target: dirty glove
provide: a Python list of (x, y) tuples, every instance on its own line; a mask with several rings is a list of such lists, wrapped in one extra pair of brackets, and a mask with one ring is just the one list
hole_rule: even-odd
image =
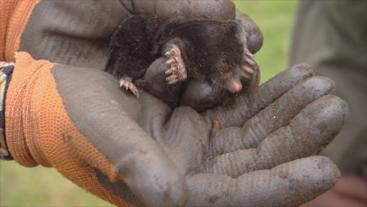
[(53, 65), (44, 61), (34, 61), (26, 54), (18, 53), (17, 63), (10, 84), (6, 101), (6, 133), (10, 151), (16, 161), (25, 166), (43, 165), (57, 168), (63, 175), (82, 187), (100, 197), (117, 205), (123, 206), (129, 204), (152, 206), (296, 206), (313, 198), (332, 187), (339, 174), (335, 165), (326, 157), (315, 156), (340, 130), (344, 122), (346, 106), (344, 102), (334, 95), (334, 85), (332, 81), (323, 77), (314, 76), (314, 69), (305, 65), (299, 65), (280, 74), (263, 85), (252, 94), (238, 97), (233, 105), (215, 109), (199, 114), (189, 107), (179, 107), (173, 111), (166, 105), (151, 95), (144, 93), (137, 99), (120, 91), (117, 81), (109, 75), (101, 71), (62, 65)]
[[(18, 163), (30, 167), (38, 165), (54, 167), (66, 177), (85, 189), (118, 206), (136, 205), (157, 206), (296, 206), (311, 199), (330, 188), (338, 178), (338, 170), (329, 159), (315, 155), (339, 132), (344, 120), (346, 107), (344, 102), (333, 95), (335, 86), (331, 80), (315, 76), (314, 68), (304, 65), (299, 65), (276, 76), (251, 94), (237, 97), (232, 105), (211, 110), (200, 114), (187, 107), (180, 107), (173, 111), (160, 101), (144, 92), (139, 99), (121, 93), (117, 81), (107, 74), (90, 68), (101, 68), (105, 59), (103, 47), (95, 47), (100, 37), (82, 38), (71, 38), (86, 33), (68, 29), (73, 27), (62, 28), (62, 24), (51, 24), (56, 28), (43, 34), (44, 41), (31, 41), (30, 37), (39, 38), (37, 31), (46, 31), (36, 25), (37, 13), (34, 14), (22, 39), (21, 48), (37, 56), (65, 64), (54, 64), (44, 60), (36, 61), (26, 53), (17, 53), (16, 64), (6, 97), (6, 134), (10, 152)], [(61, 1), (40, 2), (39, 12)], [(62, 11), (66, 7), (57, 7)]]

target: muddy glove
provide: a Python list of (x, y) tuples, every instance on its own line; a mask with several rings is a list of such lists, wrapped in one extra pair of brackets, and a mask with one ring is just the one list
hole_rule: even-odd
[(334, 85), (332, 81), (323, 77), (313, 76), (315, 70), (305, 65), (299, 65), (280, 74), (263, 85), (251, 95), (237, 97), (236, 103), (232, 106), (222, 107), (199, 114), (189, 107), (179, 107), (173, 111), (158, 99), (144, 92), (139, 99), (121, 92), (115, 79), (101, 71), (62, 65), (51, 65), (43, 61), (32, 61), (29, 56), (19, 53), (6, 101), (6, 133), (10, 151), (16, 161), (25, 166), (43, 165), (57, 168), (63, 175), (85, 189), (110, 202), (121, 206), (128, 204), (152, 206), (296, 206), (309, 200), (332, 187), (339, 175), (337, 168), (327, 157), (315, 156), (338, 133), (343, 124), (346, 107), (345, 103), (334, 95)]
[[(295, 206), (311, 199), (330, 188), (335, 182), (339, 174), (337, 169), (329, 159), (315, 155), (339, 132), (344, 120), (346, 107), (344, 102), (333, 95), (335, 87), (330, 79), (314, 76), (315, 70), (305, 65), (300, 65), (282, 73), (262, 86), (251, 94), (237, 97), (233, 105), (222, 107), (199, 114), (187, 107), (181, 107), (172, 111), (163, 103), (146, 93), (137, 99), (121, 92), (115, 79), (100, 71), (91, 69), (103, 65), (105, 50), (101, 46), (105, 37), (96, 35), (88, 39), (82, 24), (75, 28), (70, 21), (47, 25), (44, 21), (36, 21), (38, 15), (50, 21), (58, 18), (45, 18), (53, 4), (63, 4), (58, 1), (41, 2), (22, 37), (21, 49), (34, 53), (39, 58), (48, 58), (65, 65), (33, 60), (27, 53), (17, 53), (16, 63), (6, 98), (6, 135), (10, 151), (17, 162), (28, 167), (39, 165), (54, 167), (66, 177), (83, 188), (112, 203), (120, 206), (135, 205), (158, 206)], [(58, 5), (59, 13), (49, 12), (53, 15), (72, 10)], [(44, 41), (30, 41), (32, 36), (37, 39), (41, 33)], [(86, 13), (74, 12), (82, 16)]]

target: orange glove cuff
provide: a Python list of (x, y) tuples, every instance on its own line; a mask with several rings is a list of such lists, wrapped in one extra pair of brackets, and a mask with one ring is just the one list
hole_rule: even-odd
[(40, 0), (1, 0), (0, 3), (0, 60), (8, 62), (14, 62), (14, 52), (18, 49), (21, 35), (30, 16), (34, 8), (39, 1)]
[(23, 166), (32, 167), (38, 165), (57, 168), (63, 175), (83, 188), (104, 199), (116, 205), (123, 206), (128, 206), (120, 197), (113, 194), (102, 186), (97, 178), (95, 169), (98, 169), (114, 181), (118, 181), (118, 176), (114, 166), (110, 163), (108, 159), (91, 144), (89, 140), (82, 135), (69, 117), (64, 107), (63, 102), (57, 90), (56, 83), (50, 69), (55, 65), (45, 60), (33, 60), (29, 54), (24, 52), (17, 52), (15, 66), (7, 93), (5, 107), (5, 127), (6, 137), (9, 149), (14, 159)]

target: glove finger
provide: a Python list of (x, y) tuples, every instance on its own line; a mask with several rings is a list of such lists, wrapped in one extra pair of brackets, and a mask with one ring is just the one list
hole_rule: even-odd
[[(215, 1), (211, 0), (189, 1), (183, 1), (161, 0), (153, 0), (149, 1), (143, 0), (134, 0), (132, 4), (125, 3), (125, 5), (131, 13), (138, 14), (146, 14), (151, 15), (166, 16), (170, 17), (174, 15), (184, 15), (203, 16), (214, 19), (233, 19), (235, 15), (235, 7), (234, 3), (230, 0), (217, 0)], [(128, 2), (130, 1), (122, 0), (122, 2)]]
[(271, 134), (265, 139), (260, 144), (257, 148), (246, 150), (240, 150), (215, 157), (206, 164), (206, 172), (226, 174), (230, 176), (235, 177), (248, 172), (265, 169), (269, 169), (286, 162), (316, 154), (320, 152), (341, 130), (344, 123), (347, 111), (347, 106), (345, 102), (336, 96), (328, 95), (317, 100), (310, 104), (291, 120), (289, 125), (281, 128)]
[(240, 21), (244, 28), (247, 34), (247, 46), (249, 50), (252, 54), (254, 54), (258, 51), (259, 51), (262, 46), (263, 42), (263, 35), (260, 29), (256, 23), (247, 15), (238, 10), (236, 12), (236, 19)]
[(106, 66), (107, 56), (109, 53), (108, 43), (111, 35), (121, 21), (129, 16), (127, 12), (123, 10), (118, 0), (86, 1), (82, 4), (78, 1), (54, 1), (37, 1), (39, 3), (33, 11), (25, 30), (21, 36), (20, 51), (26, 51), (38, 58), (46, 59), (54, 62), (87, 67), (95, 69), (102, 69)]
[(188, 180), (188, 185), (192, 196), (189, 200), (188, 206), (197, 206), (212, 207), (221, 206), (266, 207), (270, 206), (275, 207), (285, 207), (298, 206), (303, 203), (312, 199), (331, 188), (334, 184), (339, 176), (339, 172), (337, 168), (327, 157), (315, 156), (302, 159), (283, 164), (270, 170), (263, 170), (242, 175), (237, 178), (232, 178), (228, 176), (219, 174), (199, 174), (194, 176)]
[(221, 126), (225, 127), (242, 126), (244, 122), (253, 117), (257, 113), (275, 101), (279, 97), (285, 93), (296, 85), (300, 82), (312, 76), (316, 73), (316, 69), (306, 64), (298, 64), (289, 69), (282, 72), (259, 87), (250, 94), (244, 94), (235, 98), (233, 105), (222, 106), (212, 110), (209, 110), (203, 113), (204, 117), (208, 120), (208, 124), (214, 121), (221, 123)]
[(272, 132), (283, 126), (288, 125), (290, 120), (296, 115), (305, 107), (310, 103), (325, 95), (335, 93), (335, 85), (332, 80), (324, 77), (314, 76), (300, 83), (279, 98), (273, 103), (246, 122), (242, 128), (230, 127), (232, 128), (226, 128), (213, 134), (212, 141), (210, 145), (210, 151), (214, 156), (220, 154), (226, 153), (241, 149), (254, 148), (267, 136)]

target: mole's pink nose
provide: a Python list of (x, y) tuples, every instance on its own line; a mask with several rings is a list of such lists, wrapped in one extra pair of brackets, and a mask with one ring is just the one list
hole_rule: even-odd
[(238, 80), (230, 80), (232, 81), (228, 81), (226, 85), (226, 88), (232, 93), (237, 93), (241, 91), (242, 89), (242, 85), (240, 81)]

